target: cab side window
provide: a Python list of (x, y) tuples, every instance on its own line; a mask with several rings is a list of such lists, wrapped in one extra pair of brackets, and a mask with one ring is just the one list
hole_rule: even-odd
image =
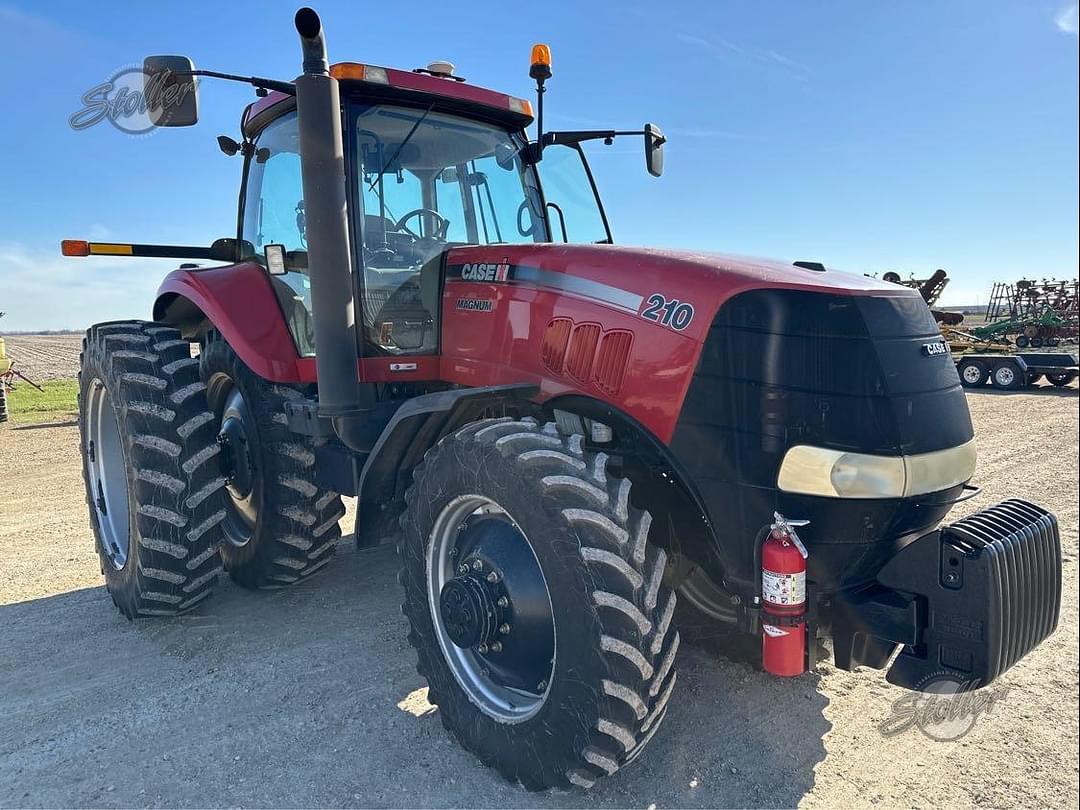
[(577, 145), (554, 144), (543, 149), (543, 157), (538, 166), (547, 205), (547, 214), (552, 240), (576, 243), (610, 243), (611, 237), (600, 210), (599, 202), (588, 173), (583, 153)]
[[(256, 141), (257, 154), (249, 164), (242, 233), (242, 239), (254, 248), (254, 254), (245, 257), (262, 263), (264, 246), (270, 244), (283, 244), (286, 250), (302, 256), (306, 254), (307, 246), (296, 115), (291, 113), (268, 125)], [(289, 268), (285, 275), (269, 277), (300, 356), (312, 356), (315, 352), (310, 290), (310, 283), (304, 260)]]

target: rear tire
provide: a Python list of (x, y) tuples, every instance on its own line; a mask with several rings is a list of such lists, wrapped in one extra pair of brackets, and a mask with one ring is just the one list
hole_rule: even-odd
[[(444, 438), (426, 454), (407, 493), (401, 546), (403, 611), (410, 624), (409, 640), (418, 652), (418, 671), (429, 683), (428, 700), (439, 707), (443, 725), (486, 764), (530, 790), (573, 785), (587, 788), (634, 759), (661, 724), (677, 678), (673, 665), (680, 639), (672, 623), (676, 594), (662, 585), (666, 554), (646, 541), (651, 517), (629, 504), (630, 481), (607, 474), (607, 455), (583, 452), (581, 435), (561, 436), (552, 422), (542, 428), (533, 421), (504, 418), (478, 421)], [(531, 616), (547, 616), (552, 632), (527, 635), (532, 645), (511, 653), (516, 630), (497, 637), (507, 649), (487, 649), (487, 640), (465, 648), (450, 640), (457, 621), (444, 605), (450, 585), (463, 582), (471, 588), (506, 588), (489, 614), (488, 627), (525, 621), (521, 635), (532, 632)], [(494, 519), (507, 541), (494, 547), (528, 548), (517, 565), (491, 569), (495, 579), (485, 579), (486, 566), (475, 567), (478, 546), (469, 539)], [(541, 678), (534, 686), (508, 693), (507, 682)], [(488, 514), (471, 510), (473, 502), (490, 504)]]
[[(341, 536), (339, 522), (345, 511), (339, 493), (318, 486), (315, 477), (315, 440), (288, 431), (284, 403), (304, 396), (298, 389), (262, 379), (248, 369), (228, 343), (213, 333), (201, 351), (200, 367), (216, 429), (221, 432), (226, 467), (228, 516), (222, 525), (224, 537), (220, 552), (232, 580), (248, 588), (280, 587), (302, 581), (328, 564)], [(223, 427), (223, 414), (232, 422)]]
[(84, 339), (79, 378), (79, 421), (83, 469), (91, 524), (108, 592), (124, 616), (173, 615), (185, 611), (210, 596), (222, 566), (218, 552), (225, 509), (224, 481), (215, 462), (220, 450), (195, 359), (190, 357), (190, 345), (176, 330), (153, 323), (117, 322), (93, 325)]
[(978, 361), (969, 359), (967, 360), (962, 360), (958, 367), (958, 372), (961, 383), (964, 387), (975, 388), (983, 386), (986, 382), (988, 377), (988, 372), (984, 364)]

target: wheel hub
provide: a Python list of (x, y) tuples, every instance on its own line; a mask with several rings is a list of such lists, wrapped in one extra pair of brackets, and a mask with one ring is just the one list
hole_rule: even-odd
[(503, 622), (502, 610), (499, 606), (500, 595), (494, 585), (473, 572), (453, 578), (443, 586), (440, 597), (440, 610), (447, 633), (453, 643), (460, 648), (489, 648), (497, 639), (498, 629)]
[(516, 722), (534, 714), (545, 701), (552, 674), (555, 655), (555, 624), (551, 600), (542, 570), (527, 537), (508, 514), (484, 496), (460, 496), (445, 508), (436, 521), (429, 556), (429, 598), (436, 632), (446, 660), (458, 681), (483, 711), (502, 722)]
[(211, 375), (207, 383), (207, 396), (209, 404), (220, 422), (217, 440), (221, 448), (218, 458), (219, 468), (226, 481), (226, 490), (230, 497), (230, 507), (223, 525), (227, 541), (235, 547), (243, 547), (253, 538), (261, 507), (261, 477), (257, 425), (240, 389), (228, 375), (219, 372)]
[(220, 465), (222, 472), (226, 479), (228, 488), (233, 496), (241, 499), (249, 496), (252, 490), (254, 481), (254, 464), (244, 423), (239, 416), (229, 415), (224, 419), (217, 439), (222, 449)]

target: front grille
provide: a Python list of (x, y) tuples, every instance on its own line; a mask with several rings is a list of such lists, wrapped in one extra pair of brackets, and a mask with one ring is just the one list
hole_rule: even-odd
[(945, 541), (969, 554), (986, 556), (999, 596), (996, 625), (1000, 628), (991, 653), (991, 663), (999, 675), (1013, 665), (1056, 629), (1060, 610), (1062, 564), (1058, 526), (1055, 516), (1040, 507), (1022, 500), (1012, 499), (953, 523), (945, 531)]

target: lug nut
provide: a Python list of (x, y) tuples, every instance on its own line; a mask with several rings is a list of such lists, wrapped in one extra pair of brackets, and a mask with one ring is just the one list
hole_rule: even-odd
[(490, 650), (486, 643), (482, 643), (477, 647), (477, 651), (482, 654), (486, 653)]
[(462, 575), (469, 573), (469, 567), (465, 564), (461, 564), (458, 568), (458, 573)]
[(541, 680), (536, 687), (537, 691), (543, 692), (547, 688), (548, 684), (546, 680)]
[(498, 631), (501, 635), (507, 635), (511, 632), (511, 627), (508, 623), (504, 623), (499, 626)]
[(505, 596), (500, 596), (496, 602), (497, 606), (501, 608), (506, 608), (509, 604), (509, 599)]
[(503, 648), (502, 643), (498, 641), (492, 643), (490, 648), (492, 652), (497, 653), (501, 652)]
[(498, 582), (500, 578), (498, 573), (495, 571), (491, 571), (486, 578), (488, 582), (494, 584)]
[(482, 561), (478, 560), (474, 560), (472, 564), (472, 569), (477, 572), (482, 571), (483, 567)]

